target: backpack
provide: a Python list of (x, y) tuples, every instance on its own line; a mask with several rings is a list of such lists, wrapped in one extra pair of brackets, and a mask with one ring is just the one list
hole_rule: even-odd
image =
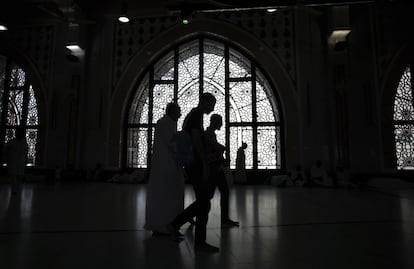
[(174, 150), (174, 156), (177, 163), (183, 166), (187, 166), (191, 164), (194, 160), (194, 155), (193, 150), (192, 139), (190, 135), (187, 131), (183, 130), (176, 133), (173, 138)]

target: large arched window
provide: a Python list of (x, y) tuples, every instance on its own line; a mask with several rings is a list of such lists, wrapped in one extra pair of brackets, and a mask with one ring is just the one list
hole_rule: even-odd
[(405, 70), (399, 82), (394, 103), (394, 126), (396, 150), (397, 168), (399, 170), (409, 170), (414, 169), (414, 112), (413, 101), (414, 103), (413, 94), (413, 82), (412, 71), (414, 70), (412, 64), (405, 69)]
[[(207, 38), (199, 38), (173, 48), (151, 66), (140, 82), (132, 99), (127, 117), (126, 144), (125, 158), (127, 167), (146, 168), (149, 163), (155, 124), (165, 113), (166, 103), (176, 101), (181, 107), (183, 116), (178, 120), (178, 130), (182, 128), (183, 120), (190, 110), (197, 105), (200, 93), (205, 92), (210, 92), (217, 98), (217, 102), (214, 113), (222, 115), (225, 124), (217, 134), (218, 141), (227, 147), (226, 155), (230, 160), (231, 168), (235, 166), (237, 148), (245, 141), (248, 145), (246, 152), (246, 167), (250, 169), (280, 169), (282, 165), (281, 148), (281, 119), (276, 97), (272, 88), (256, 64), (238, 50), (225, 43)], [(204, 116), (204, 127), (208, 126), (210, 116)]]
[(22, 126), (26, 131), (26, 139), (28, 146), (27, 161), (27, 165), (32, 166), (36, 164), (36, 148), (38, 137), (38, 126), (39, 122), (37, 102), (35, 96), (33, 88), (29, 81), (25, 71), (8, 57), (0, 55), (0, 122), (1, 126), (0, 133), (0, 145), (3, 150), (8, 141), (15, 137), (15, 131), (17, 126)]

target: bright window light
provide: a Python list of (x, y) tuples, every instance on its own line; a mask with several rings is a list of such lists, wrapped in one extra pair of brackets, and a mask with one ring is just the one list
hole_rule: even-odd
[(4, 25), (0, 24), (0, 31), (5, 31), (9, 29)]
[(120, 16), (118, 19), (120, 22), (125, 23), (129, 22), (129, 18), (125, 16)]

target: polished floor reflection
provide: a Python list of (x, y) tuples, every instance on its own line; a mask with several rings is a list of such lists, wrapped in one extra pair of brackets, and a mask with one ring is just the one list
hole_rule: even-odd
[[(303, 268), (414, 268), (414, 188), (408, 185), (401, 188), (378, 187), (364, 190), (285, 188), (279, 189), (269, 186), (233, 186), (231, 193), (231, 217), (241, 222), (241, 227), (221, 229), (219, 221), (219, 192), (214, 197), (208, 225), (208, 242), (220, 246), (221, 250), (218, 254), (193, 253), (193, 229), (187, 225), (182, 230), (186, 239), (179, 243), (163, 237), (154, 237), (143, 229), (145, 212), (146, 185), (114, 184), (107, 183), (81, 184), (72, 184), (54, 185), (25, 185), (20, 195), (12, 196), (8, 184), (0, 184), (0, 268), (172, 268), (280, 268), (284, 269)], [(191, 188), (187, 186), (185, 202), (189, 204), (194, 198)]]

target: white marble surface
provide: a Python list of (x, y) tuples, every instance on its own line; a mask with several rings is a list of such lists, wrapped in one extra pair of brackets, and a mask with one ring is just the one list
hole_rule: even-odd
[[(217, 190), (213, 200), (208, 227), (207, 241), (222, 248), (218, 254), (193, 253), (193, 229), (187, 225), (182, 228), (186, 239), (177, 244), (168, 238), (153, 237), (143, 229), (145, 210), (146, 185), (95, 183), (73, 183), (57, 185), (25, 185), (20, 195), (11, 196), (8, 184), (0, 184), (0, 268), (170, 268), (253, 268), (257, 269), (276, 268), (414, 268), (414, 188), (364, 190), (285, 188), (279, 189), (269, 186), (235, 186), (231, 191), (230, 216), (242, 223), (239, 228), (221, 229), (219, 222), (219, 198)], [(186, 187), (186, 205), (194, 198), (191, 188)]]

